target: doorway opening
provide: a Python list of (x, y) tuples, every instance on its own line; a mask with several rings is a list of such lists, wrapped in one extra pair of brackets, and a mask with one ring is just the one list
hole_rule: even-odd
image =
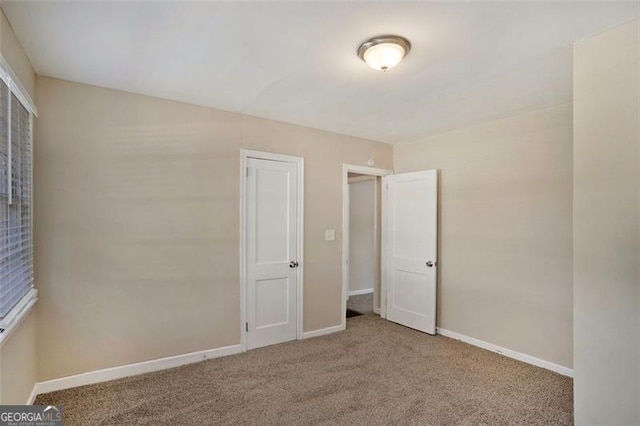
[(343, 171), (343, 282), (342, 326), (346, 329), (346, 318), (373, 313), (381, 314), (381, 199), (382, 177), (392, 174), (390, 170), (344, 164)]
[(346, 314), (348, 318), (372, 312), (377, 309), (379, 314), (379, 303), (376, 297), (379, 293), (379, 277), (380, 273), (379, 262), (379, 237), (380, 232), (379, 211), (378, 177), (349, 172), (348, 177), (349, 215), (349, 251), (348, 255), (349, 283)]

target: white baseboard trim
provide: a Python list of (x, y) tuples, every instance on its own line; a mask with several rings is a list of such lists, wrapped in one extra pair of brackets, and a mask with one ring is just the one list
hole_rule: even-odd
[(325, 335), (341, 331), (345, 329), (346, 328), (341, 325), (336, 325), (338, 326), (333, 326), (325, 328), (307, 332), (304, 332), (302, 338), (304, 339), (322, 336)]
[(33, 405), (34, 402), (37, 395), (37, 387), (38, 383), (35, 383), (27, 401), (25, 405)]
[(242, 352), (241, 345), (238, 344), (209, 350), (205, 350), (126, 365), (108, 368), (36, 383), (32, 392), (34, 400), (36, 395), (85, 385), (98, 383), (112, 380), (176, 367), (209, 359), (227, 356)]
[(375, 289), (371, 288), (367, 288), (369, 289), (364, 289), (349, 291), (349, 296), (355, 296), (373, 293)]
[(539, 367), (550, 370), (565, 376), (573, 377), (573, 370), (569, 368), (525, 354), (509, 349), (505, 348), (448, 330), (437, 328), (437, 334), (467, 343), (505, 356), (523, 362)]

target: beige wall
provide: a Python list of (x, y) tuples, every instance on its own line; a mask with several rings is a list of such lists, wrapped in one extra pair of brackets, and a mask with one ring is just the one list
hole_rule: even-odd
[(640, 67), (639, 20), (576, 43), (574, 53), (574, 250), (575, 379), (574, 383), (576, 425), (609, 424), (640, 424), (640, 134), (639, 129)]
[(0, 404), (23, 404), (27, 402), (37, 380), (36, 363), (36, 312), (32, 310), (20, 325), (2, 345), (0, 352)]
[(33, 98), (35, 94), (35, 84), (36, 76), (30, 62), (25, 53), (4, 13), (0, 9), (0, 50), (2, 55), (9, 64), (23, 86), (29, 93), (29, 95)]
[[(239, 174), (241, 147), (305, 157), (305, 178), (304, 331), (309, 331), (341, 324), (341, 261), (342, 163), (363, 164), (372, 156), (383, 167), (391, 167), (392, 148), (388, 145), (223, 111), (46, 78), (37, 77), (39, 118), (36, 129), (35, 167), (36, 201), (36, 274), (40, 290), (38, 340), (48, 350), (39, 357), (40, 379), (44, 380), (92, 370), (239, 343)], [(336, 241), (324, 241), (324, 229), (336, 229)]]
[(439, 207), (439, 245), (438, 322), (439, 327), (568, 367), (572, 366), (572, 121), (569, 104), (434, 136), (416, 143), (395, 145), (394, 150), (394, 166), (397, 173), (431, 168), (440, 170)]
[[(0, 404), (21, 404), (26, 403), (35, 383), (37, 375), (36, 368), (36, 323), (35, 315), (33, 311), (0, 347)], [(9, 64), (23, 86), (33, 99), (35, 93), (35, 74), (29, 61), (15, 35), (3, 12), (0, 10), (0, 51), (2, 55)]]
[(350, 216), (349, 229), (350, 233), (349, 238), (349, 291), (374, 289), (376, 279), (375, 275), (377, 251), (375, 245), (375, 213), (376, 177), (371, 177), (349, 179), (349, 210)]

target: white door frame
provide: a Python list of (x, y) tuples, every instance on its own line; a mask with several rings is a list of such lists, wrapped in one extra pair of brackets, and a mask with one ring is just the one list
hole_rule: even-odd
[(300, 157), (251, 150), (241, 149), (240, 186), (240, 310), (240, 324), (241, 348), (243, 352), (247, 351), (247, 333), (246, 329), (247, 317), (247, 276), (246, 269), (247, 265), (246, 244), (247, 227), (246, 220), (247, 216), (246, 195), (246, 189), (247, 159), (251, 158), (292, 163), (297, 165), (298, 192), (297, 197), (297, 260), (300, 266), (296, 268), (297, 288), (296, 295), (297, 315), (297, 331), (296, 336), (299, 341), (303, 336), (303, 282), (304, 260), (303, 256), (304, 226), (304, 159)]
[[(343, 196), (342, 239), (342, 300), (341, 329), (346, 329), (346, 313), (347, 299), (349, 288), (349, 266), (348, 262), (349, 256), (349, 220), (350, 216), (349, 199), (348, 174), (351, 172), (366, 175), (382, 177), (393, 174), (393, 170), (354, 165), (352, 164), (343, 164), (342, 192)], [(382, 299), (380, 294), (380, 301)]]

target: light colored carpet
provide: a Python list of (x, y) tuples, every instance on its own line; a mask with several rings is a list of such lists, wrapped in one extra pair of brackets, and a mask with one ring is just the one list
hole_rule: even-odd
[(66, 425), (132, 425), (136, 424), (197, 425), (238, 424), (243, 425), (351, 424), (479, 425), (572, 425), (572, 379), (535, 367), (441, 336), (429, 336), (384, 320), (373, 313), (349, 319), (346, 331), (298, 342), (292, 342), (158, 372), (37, 396), (36, 404), (62, 404)]
[(373, 292), (368, 294), (361, 295), (355, 296), (350, 296), (347, 301), (347, 308), (351, 309), (364, 314), (366, 313), (373, 312)]

